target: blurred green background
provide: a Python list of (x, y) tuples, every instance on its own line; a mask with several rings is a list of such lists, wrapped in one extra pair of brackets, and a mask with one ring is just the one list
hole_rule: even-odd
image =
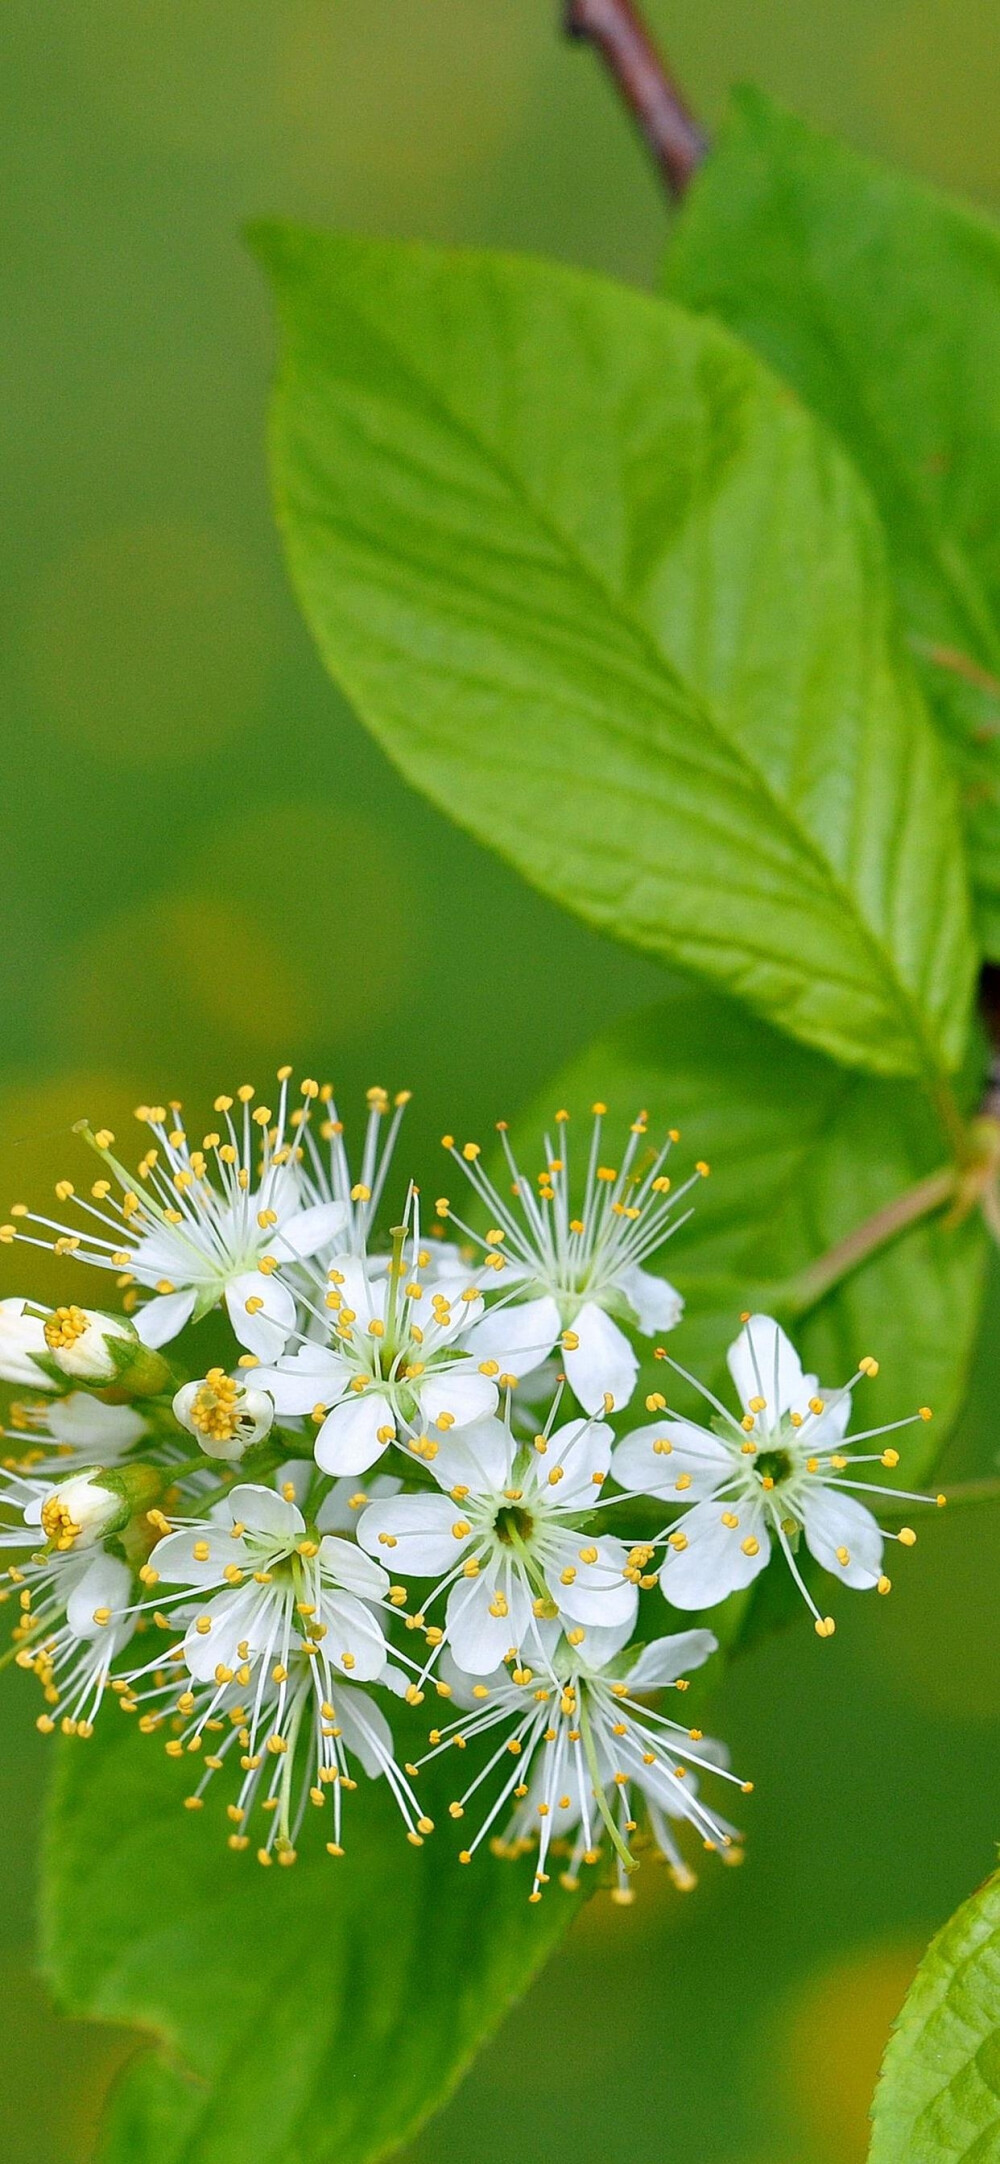
[[(408, 793), (325, 680), (289, 598), (269, 513), (262, 434), (273, 338), (263, 289), (239, 241), (240, 222), (262, 210), (382, 232), (535, 249), (651, 282), (669, 222), (654, 179), (592, 56), (560, 43), (552, 0), (49, 0), (7, 0), (0, 19), (4, 113), (3, 568), (0, 632), (7, 787), (0, 1123), (2, 1200), (44, 1196), (73, 1159), (67, 1128), (82, 1111), (115, 1125), (138, 1097), (203, 1100), (290, 1057), (333, 1077), (346, 1105), (371, 1081), (416, 1088), (410, 1151), (422, 1163), (443, 1126), (511, 1115), (599, 1027), (658, 995), (659, 971), (571, 923)], [(767, 1644), (730, 1677), (715, 1721), (757, 1783), (744, 1870), (713, 1872), (683, 1901), (650, 1871), (631, 1912), (597, 1901), (443, 2115), (409, 2152), (411, 2164), (564, 2164), (861, 2164), (868, 2097), (888, 2023), (928, 1934), (990, 1868), (997, 1825), (998, 1525), (957, 1515), (930, 1524), (890, 1603), (845, 1602), (833, 1651), (805, 1631)], [(749, 75), (812, 118), (995, 207), (1000, 190), (995, 121), (1000, 37), (995, 0), (653, 1), (649, 11), (699, 112), (715, 121), (730, 81)], [(132, 2041), (54, 2017), (30, 1972), (33, 1862), (45, 1760), (23, 1679), (4, 1675), (0, 1764), (0, 2155), (6, 2164), (84, 2164), (104, 2092)], [(988, 1466), (1000, 1443), (987, 1355), (949, 1469)], [(7, 1255), (2, 1291), (57, 1292), (50, 1264), (26, 1271)]]

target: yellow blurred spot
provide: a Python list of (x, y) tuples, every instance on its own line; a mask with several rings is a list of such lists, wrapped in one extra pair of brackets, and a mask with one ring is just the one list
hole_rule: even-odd
[[(88, 1193), (96, 1160), (80, 1136), (72, 1133), (73, 1124), (84, 1115), (97, 1125), (106, 1117), (119, 1133), (127, 1133), (137, 1085), (95, 1066), (46, 1081), (6, 1084), (0, 1092), (0, 1192), (4, 1216), (10, 1202), (27, 1202), (38, 1214), (75, 1219), (72, 1204), (59, 1204), (54, 1193), (56, 1180), (68, 1175), (80, 1195)], [(0, 1297), (20, 1294), (51, 1303), (71, 1298), (85, 1304), (115, 1308), (121, 1304), (112, 1273), (86, 1267), (43, 1249), (17, 1243), (3, 1247)]]
[(251, 559), (230, 543), (199, 527), (179, 524), (135, 527), (91, 535), (42, 573), (25, 606), (20, 629), (22, 667), (45, 719), (73, 744), (119, 763), (167, 767), (213, 750), (259, 712), (270, 645), (269, 591)]
[(280, 113), (289, 131), (291, 156), (298, 175), (321, 180), (326, 194), (335, 178), (340, 215), (345, 215), (344, 194), (371, 205), (371, 194), (388, 209), (404, 190), (419, 189), (422, 201), (459, 173), (492, 160), (522, 114), (547, 53), (550, 30), (542, 12), (511, 7), (508, 0), (420, 0), (418, 28), (411, 9), (393, 0), (302, 0), (288, 11), (279, 64)]
[(204, 846), (188, 855), (184, 883), (92, 928), (54, 965), (52, 993), (62, 1040), (78, 1059), (95, 1058), (106, 1043), (124, 1042), (158, 1089), (177, 1086), (175, 1077), (189, 1071), (192, 1033), (211, 1044), (218, 1074), (243, 1052), (276, 1062), (289, 1045), (323, 1041), (334, 1048), (363, 1038), (410, 998), (423, 953), (418, 875), (395, 841), (354, 813), (295, 803), (228, 814), (223, 824), (206, 816)]
[(781, 2044), (764, 2048), (769, 2083), (780, 2077), (801, 2155), (812, 2164), (864, 2164), (870, 2139), (869, 2107), (891, 2023), (896, 2018), (924, 1948), (916, 1942), (876, 1947), (848, 1957), (799, 1984), (778, 2015), (775, 2028)]
[(944, 184), (981, 193), (993, 202), (997, 194), (996, 105), (998, 19), (995, 0), (964, 0), (959, 11), (954, 0), (910, 0), (908, 5), (870, 12), (870, 44), (859, 58), (860, 89), (868, 105), (881, 154), (896, 159)]

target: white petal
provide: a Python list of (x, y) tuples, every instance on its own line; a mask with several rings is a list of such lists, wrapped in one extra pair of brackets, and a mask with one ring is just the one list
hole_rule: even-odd
[[(685, 1421), (662, 1419), (635, 1430), (623, 1438), (613, 1453), (612, 1470), (616, 1482), (626, 1490), (696, 1503), (724, 1483), (733, 1472), (734, 1456), (724, 1443), (708, 1431)], [(669, 1451), (657, 1450), (656, 1444), (670, 1444)]]
[[(699, 1609), (717, 1604), (735, 1590), (749, 1585), (769, 1561), (770, 1539), (761, 1505), (741, 1501), (730, 1509), (719, 1500), (703, 1501), (687, 1512), (676, 1531), (685, 1535), (687, 1546), (680, 1551), (668, 1546), (661, 1574), (661, 1587), (669, 1603), (681, 1609)], [(734, 1528), (722, 1523), (723, 1512), (739, 1521)], [(755, 1544), (748, 1554), (745, 1542)]]
[(358, 1524), (358, 1541), (369, 1556), (390, 1562), (393, 1574), (442, 1576), (458, 1562), (470, 1545), (471, 1535), (457, 1538), (451, 1530), (456, 1523), (465, 1523), (459, 1506), (449, 1497), (429, 1494), (414, 1494), (372, 1503), (361, 1513)]
[(387, 1296), (387, 1283), (384, 1276), (376, 1277), (364, 1260), (354, 1255), (345, 1255), (336, 1259), (335, 1268), (339, 1278), (334, 1289), (340, 1293), (343, 1306), (354, 1313), (358, 1319), (356, 1327), (363, 1332), (371, 1320), (384, 1320)]
[(195, 1619), (190, 1623), (184, 1637), (184, 1657), (191, 1675), (200, 1681), (213, 1681), (219, 1664), (236, 1671), (240, 1664), (239, 1645), (247, 1643), (252, 1661), (265, 1645), (276, 1607), (273, 1602), (259, 1596), (262, 1589), (246, 1587), (229, 1592), (213, 1595), (201, 1610), (198, 1620), (210, 1620), (211, 1630), (199, 1633)]
[(54, 1401), (45, 1414), (48, 1432), (60, 1442), (77, 1447), (97, 1446), (101, 1449), (119, 1451), (126, 1449), (146, 1431), (146, 1419), (131, 1405), (109, 1405), (84, 1390)]
[(226, 1499), (226, 1505), (233, 1523), (242, 1523), (252, 1530), (292, 1543), (305, 1532), (305, 1521), (299, 1508), (271, 1489), (256, 1483), (242, 1483), (232, 1489)]
[(477, 1578), (460, 1578), (449, 1594), (446, 1617), (447, 1635), (458, 1665), (469, 1674), (485, 1675), (497, 1668), (508, 1650), (519, 1645), (531, 1620), (531, 1602), (521, 1582), (510, 1573), (501, 1573), (502, 1588), (508, 1612), (496, 1617), (489, 1610), (498, 1597), (497, 1577), (492, 1570), (484, 1570)]
[[(880, 1577), (884, 1542), (878, 1524), (868, 1509), (854, 1497), (818, 1483), (808, 1493), (802, 1504), (802, 1515), (806, 1542), (815, 1560), (849, 1586), (863, 1590), (874, 1586)], [(844, 1564), (838, 1551), (846, 1553), (849, 1560)]]
[(814, 1378), (806, 1378), (812, 1386), (810, 1394), (823, 1399), (826, 1406), (824, 1414), (810, 1419), (804, 1438), (808, 1445), (809, 1452), (834, 1449), (844, 1440), (852, 1411), (852, 1394), (849, 1388), (835, 1392), (816, 1386)]
[(284, 1357), (278, 1365), (260, 1367), (252, 1371), (254, 1386), (268, 1390), (278, 1414), (299, 1415), (310, 1412), (319, 1404), (329, 1405), (337, 1401), (347, 1387), (353, 1371), (340, 1356), (319, 1345), (306, 1344), (295, 1353)]
[(378, 1391), (370, 1390), (360, 1394), (351, 1393), (332, 1409), (317, 1433), (315, 1447), (316, 1461), (323, 1471), (336, 1476), (361, 1473), (378, 1460), (387, 1446), (382, 1430), (394, 1430), (395, 1422), (386, 1400)]
[[(452, 1308), (449, 1320), (444, 1318), (444, 1311), (420, 1319), (420, 1326), (423, 1332), (422, 1357), (429, 1362), (434, 1355), (448, 1354), (460, 1365), (464, 1365), (466, 1332), (470, 1338), (482, 1311), (482, 1302), (478, 1301), (478, 1309), (465, 1302)], [(470, 1360), (468, 1364), (473, 1367), (475, 1363)]]
[(349, 1227), (351, 1214), (347, 1203), (331, 1202), (307, 1206), (282, 1221), (272, 1236), (273, 1249), (280, 1261), (289, 1255), (302, 1259), (313, 1256), (325, 1247), (333, 1246)]
[[(365, 1501), (398, 1494), (402, 1484), (400, 1480), (388, 1474), (380, 1473), (360, 1485), (356, 1477), (344, 1476), (336, 1481), (334, 1486), (321, 1503), (316, 1516), (316, 1523), (321, 1532), (354, 1533), (358, 1522), (360, 1505), (353, 1501), (360, 1493)], [(314, 1462), (310, 1461), (308, 1471), (311, 1476)], [(287, 1467), (282, 1467), (283, 1474), (287, 1472)]]
[[(638, 1588), (623, 1575), (629, 1552), (624, 1543), (610, 1538), (592, 1538), (569, 1532), (551, 1540), (546, 1575), (548, 1588), (560, 1611), (574, 1622), (611, 1627), (635, 1620), (638, 1603)], [(592, 1562), (584, 1561), (580, 1552), (585, 1549), (588, 1555), (596, 1548), (598, 1557)], [(569, 1584), (563, 1583), (563, 1572), (571, 1570), (576, 1574)]]
[(388, 1574), (353, 1542), (328, 1534), (320, 1541), (318, 1563), (324, 1581), (369, 1600), (379, 1600), (388, 1592), (390, 1581)]
[[(94, 1639), (109, 1627), (96, 1624), (94, 1620), (95, 1610), (120, 1610), (128, 1605), (131, 1597), (131, 1573), (124, 1562), (103, 1552), (89, 1564), (70, 1595), (66, 1607), (67, 1624), (74, 1636), (80, 1639)], [(109, 1631), (109, 1656), (112, 1650)]]
[(476, 1685), (484, 1681), (491, 1696), (502, 1691), (513, 1696), (516, 1687), (511, 1686), (507, 1669), (501, 1665), (484, 1676), (472, 1676), (459, 1666), (447, 1640), (442, 1649), (438, 1672), (440, 1679), (451, 1686), (451, 1700), (462, 1711), (476, 1711), (484, 1702), (476, 1692)]
[(451, 1424), (461, 1427), (493, 1413), (499, 1400), (495, 1383), (482, 1376), (469, 1364), (442, 1371), (439, 1376), (432, 1372), (419, 1386), (419, 1402), (422, 1418), (429, 1428), (434, 1427), (442, 1413), (451, 1415)]
[(679, 1323), (684, 1309), (684, 1298), (668, 1280), (645, 1269), (634, 1263), (619, 1271), (616, 1278), (617, 1287), (626, 1299), (635, 1316), (638, 1328), (645, 1336), (670, 1331)]
[(464, 1343), (476, 1362), (496, 1359), (502, 1373), (510, 1373), (519, 1379), (532, 1371), (547, 1357), (560, 1333), (560, 1316), (556, 1302), (550, 1295), (525, 1302), (494, 1307), (472, 1329)]
[(754, 1313), (730, 1347), (727, 1356), (729, 1369), (744, 1409), (748, 1408), (751, 1399), (763, 1397), (771, 1420), (790, 1410), (805, 1411), (809, 1397), (816, 1389), (816, 1377), (804, 1375), (798, 1354), (784, 1331), (772, 1317)]
[[(234, 1333), (241, 1344), (263, 1361), (275, 1361), (280, 1357), (296, 1321), (296, 1306), (292, 1293), (277, 1277), (252, 1270), (233, 1278), (226, 1287), (225, 1302)], [(247, 1313), (247, 1303), (263, 1302), (251, 1313)]]
[[(575, 1655), (590, 1672), (599, 1672), (627, 1643), (632, 1634), (633, 1624), (630, 1619), (614, 1626), (588, 1624), (585, 1628), (583, 1640), (575, 1647)], [(526, 1634), (523, 1651), (530, 1659), (534, 1652), (530, 1634)]]
[(386, 1660), (386, 1643), (380, 1622), (362, 1601), (347, 1593), (327, 1593), (324, 1588), (319, 1605), (321, 1621), (328, 1627), (323, 1643), (323, 1656), (332, 1666), (362, 1682), (374, 1680), (383, 1670)]
[(393, 1737), (388, 1723), (381, 1710), (365, 1692), (338, 1686), (333, 1693), (333, 1702), (344, 1745), (359, 1760), (368, 1777), (375, 1778), (383, 1773), (385, 1766), (394, 1756)]
[(707, 1661), (718, 1649), (718, 1641), (709, 1630), (698, 1629), (663, 1637), (644, 1647), (627, 1677), (630, 1690), (641, 1691), (670, 1685)]
[[(606, 1476), (610, 1465), (613, 1431), (606, 1423), (593, 1420), (575, 1419), (555, 1430), (549, 1437), (545, 1452), (537, 1451), (530, 1468), (536, 1486), (541, 1489), (549, 1506), (561, 1510), (575, 1510), (597, 1504), (603, 1480), (594, 1476)], [(551, 1474), (560, 1471), (563, 1478), (554, 1484)]]
[(431, 1468), (440, 1486), (449, 1489), (462, 1485), (477, 1495), (497, 1493), (510, 1484), (513, 1453), (516, 1447), (504, 1423), (491, 1415), (448, 1431), (435, 1430), (434, 1439), (437, 1449)]
[(565, 1373), (576, 1396), (587, 1412), (601, 1411), (606, 1395), (612, 1396), (615, 1409), (621, 1410), (631, 1399), (639, 1364), (635, 1352), (617, 1324), (596, 1303), (588, 1302), (580, 1310), (571, 1327), (579, 1342), (575, 1350), (563, 1350)]
[[(171, 1585), (214, 1586), (222, 1580), (225, 1565), (236, 1562), (242, 1566), (242, 1559), (229, 1531), (207, 1524), (170, 1533), (157, 1543), (151, 1554), (150, 1563), (164, 1582)], [(194, 1557), (194, 1547), (203, 1543), (209, 1548), (209, 1555), (202, 1559)]]
[(136, 1309), (133, 1319), (139, 1339), (150, 1349), (157, 1349), (172, 1340), (192, 1317), (196, 1301), (195, 1289), (157, 1296)]

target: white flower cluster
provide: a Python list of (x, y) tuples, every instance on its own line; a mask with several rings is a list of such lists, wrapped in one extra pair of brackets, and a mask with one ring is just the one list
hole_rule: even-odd
[[(647, 1393), (643, 1425), (630, 1414), (640, 1363), (634, 1340), (666, 1333), (681, 1319), (681, 1296), (650, 1265), (682, 1222), (704, 1163), (675, 1189), (665, 1168), (677, 1134), (650, 1142), (645, 1114), (633, 1120), (619, 1164), (605, 1164), (602, 1104), (571, 1174), (568, 1112), (559, 1111), (537, 1178), (522, 1173), (503, 1127), (504, 1193), (485, 1174), (478, 1145), (444, 1143), (473, 1190), (468, 1222), (442, 1195), (426, 1232), (412, 1183), (385, 1238), (375, 1228), (406, 1099), (372, 1089), (358, 1179), (352, 1177), (332, 1092), (306, 1080), (292, 1109), (286, 1068), (275, 1112), (246, 1087), (215, 1102), (218, 1125), (193, 1146), (177, 1104), (139, 1108), (151, 1138), (133, 1175), (114, 1153), (114, 1135), (80, 1123), (102, 1166), (86, 1195), (58, 1183), (75, 1225), (14, 1206), (0, 1242), (30, 1241), (114, 1273), (121, 1313), (0, 1300), (0, 1377), (23, 1394), (9, 1406), (1, 1541), (12, 1553), (6, 1598), (16, 1597), (15, 1657), (43, 1686), (42, 1730), (88, 1736), (106, 1695), (198, 1774), (186, 1804), (197, 1809), (219, 1775), (232, 1847), (290, 1864), (311, 1806), (327, 1813), (328, 1852), (343, 1854), (343, 1803), (362, 1775), (387, 1781), (415, 1845), (434, 1830), (419, 1795), (421, 1768), (445, 1753), (469, 1753), (450, 1816), (473, 1820), (462, 1862), (488, 1837), (495, 1854), (535, 1852), (534, 1899), (558, 1854), (565, 1884), (604, 1855), (624, 1900), (638, 1836), (665, 1858), (678, 1885), (694, 1883), (678, 1834), (684, 1826), (729, 1861), (739, 1856), (737, 1830), (701, 1796), (700, 1779), (738, 1786), (722, 1747), (660, 1707), (717, 1648), (707, 1628), (657, 1634), (655, 1603), (701, 1612), (747, 1587), (779, 1552), (825, 1637), (835, 1625), (817, 1606), (802, 1551), (847, 1586), (885, 1590), (884, 1541), (913, 1542), (910, 1528), (886, 1534), (859, 1495), (879, 1493), (856, 1467), (898, 1463), (880, 1428), (845, 1441), (854, 1389), (874, 1360), (837, 1390), (820, 1387), (773, 1318), (747, 1314), (728, 1356), (739, 1414), (706, 1392), (707, 1428), (671, 1411), (662, 1392)], [(174, 1341), (216, 1310), (236, 1340), (228, 1358), (185, 1380)], [(420, 1708), (444, 1701), (430, 1732)]]

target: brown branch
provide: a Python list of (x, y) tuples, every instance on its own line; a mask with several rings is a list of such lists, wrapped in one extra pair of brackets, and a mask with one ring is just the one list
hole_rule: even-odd
[(800, 1275), (786, 1291), (787, 1302), (798, 1317), (814, 1307), (836, 1286), (872, 1255), (892, 1242), (903, 1230), (942, 1209), (954, 1196), (960, 1180), (959, 1167), (949, 1164), (892, 1200), (845, 1236)]
[(567, 35), (596, 45), (622, 96), (629, 107), (674, 199), (681, 199), (692, 176), (709, 147), (631, 0), (565, 0), (564, 24)]

